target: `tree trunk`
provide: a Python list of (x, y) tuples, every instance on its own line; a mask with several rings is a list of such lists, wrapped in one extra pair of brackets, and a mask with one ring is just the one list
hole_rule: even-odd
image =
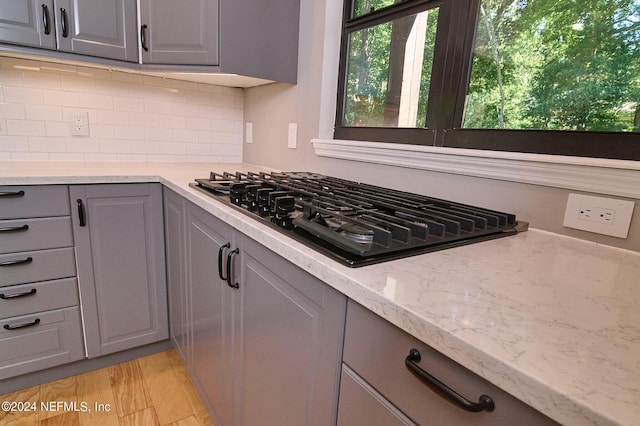
[(491, 17), (487, 12), (484, 4), (481, 4), (480, 10), (486, 26), (490, 45), (492, 50), (493, 58), (496, 64), (497, 80), (500, 97), (500, 108), (498, 113), (499, 123), (499, 128), (504, 129), (505, 96), (502, 78), (501, 63), (499, 48), (499, 40)]

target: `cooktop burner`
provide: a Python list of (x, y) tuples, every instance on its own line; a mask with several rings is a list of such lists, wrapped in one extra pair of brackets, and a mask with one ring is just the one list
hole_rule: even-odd
[(511, 235), (527, 229), (526, 223), (520, 222), (511, 214), (351, 181), (309, 172), (257, 173), (221, 173), (211, 172), (209, 178), (196, 179), (190, 186), (197, 188), (313, 248), (351, 267), (355, 267)]

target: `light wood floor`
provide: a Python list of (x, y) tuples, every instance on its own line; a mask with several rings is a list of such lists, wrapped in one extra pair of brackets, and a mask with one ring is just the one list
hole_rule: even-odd
[[(98, 426), (105, 425), (122, 426), (155, 425), (188, 426), (213, 425), (189, 378), (177, 353), (172, 350), (118, 364), (113, 366), (41, 385), (0, 396), (0, 401), (35, 403), (36, 411), (8, 412), (0, 410), (0, 425), (49, 426), (53, 425), (70, 426)], [(41, 409), (42, 403), (50, 405), (50, 409)], [(62, 402), (68, 403), (66, 409)]]

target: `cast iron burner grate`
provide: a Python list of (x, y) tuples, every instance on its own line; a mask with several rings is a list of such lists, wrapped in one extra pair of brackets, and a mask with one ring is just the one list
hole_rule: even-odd
[(258, 173), (211, 173), (209, 179), (195, 179), (195, 183), (190, 184), (285, 233), (297, 240), (351, 267), (360, 266), (511, 235), (526, 230), (528, 224), (516, 221), (516, 215), (478, 207), (308, 172)]

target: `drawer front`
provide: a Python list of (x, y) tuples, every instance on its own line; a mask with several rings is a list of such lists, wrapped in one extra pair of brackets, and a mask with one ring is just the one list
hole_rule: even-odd
[(0, 380), (31, 372), (79, 360), (84, 358), (83, 337), (82, 337), (79, 306), (1, 320), (0, 337)]
[(43, 186), (0, 186), (0, 219), (10, 219), (55, 216), (68, 216), (70, 212), (68, 189), (67, 185), (45, 185)]
[(415, 424), (400, 412), (381, 395), (370, 386), (353, 371), (343, 364), (340, 387), (337, 426), (350, 426), (355, 425), (378, 426), (415, 426)]
[(0, 286), (12, 285), (63, 278), (72, 277), (76, 275), (75, 262), (73, 248), (68, 248), (44, 250), (5, 254), (0, 255)]
[[(519, 424), (534, 424), (538, 425), (557, 424), (550, 419), (463, 367), (366, 309), (350, 300), (348, 304), (344, 352), (344, 362), (368, 383), (394, 405), (415, 422), (419, 424), (495, 425), (512, 425), (516, 417)], [(468, 412), (449, 402), (434, 392), (409, 371), (405, 365), (405, 359), (413, 348), (418, 350), (421, 356), (418, 366), (470, 401), (478, 402), (480, 395), (489, 395), (496, 405), (494, 411)]]
[(73, 306), (77, 306), (79, 302), (76, 278), (67, 278), (58, 280), (48, 281), (29, 284), (17, 285), (0, 288), (0, 319)]
[(67, 247), (73, 246), (71, 219), (68, 217), (57, 217), (13, 220), (4, 220), (0, 221), (0, 253), (10, 253), (34, 250)]

